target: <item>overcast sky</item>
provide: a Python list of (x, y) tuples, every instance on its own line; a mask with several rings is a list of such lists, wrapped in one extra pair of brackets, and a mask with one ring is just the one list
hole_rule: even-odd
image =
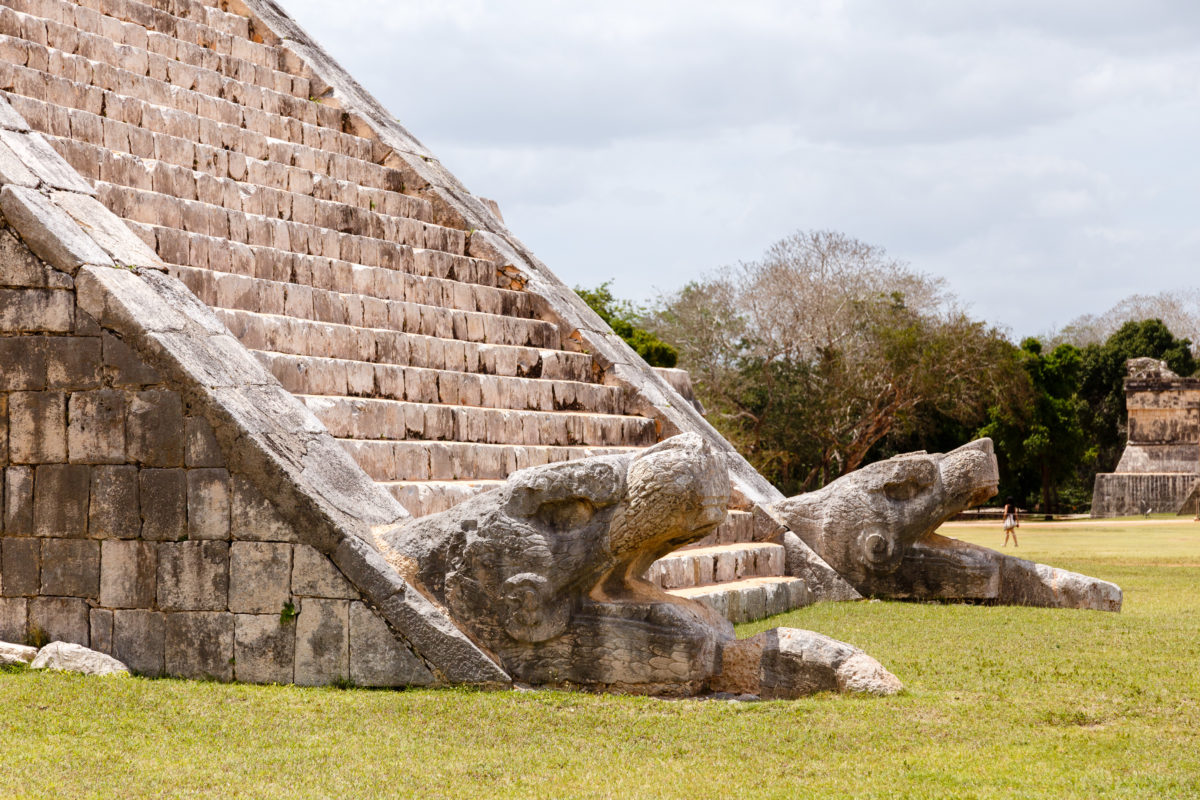
[(1048, 330), (1086, 312), (1102, 312), (1125, 296), (1199, 284), (1200, 4), (1192, 0), (989, 0), (804, 0), (543, 2), (538, 0), (281, 0), (286, 9), (475, 193), (496, 199), (511, 229), (569, 284), (591, 286), (612, 278), (617, 295), (644, 301), (737, 260), (754, 260), (774, 241), (798, 229), (834, 229), (879, 246), (921, 271), (942, 277), (975, 316), (1009, 327), (1016, 338)]

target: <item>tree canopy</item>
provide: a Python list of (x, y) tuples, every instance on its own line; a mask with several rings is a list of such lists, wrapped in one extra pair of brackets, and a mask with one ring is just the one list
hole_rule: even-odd
[[(1191, 341), (1158, 317), (1128, 319), (1119, 325), (1084, 316), (1054, 335), (1013, 344), (1004, 331), (965, 314), (941, 281), (888, 256), (883, 249), (832, 231), (800, 231), (772, 245), (758, 260), (735, 264), (687, 285), (646, 309), (614, 298), (607, 283), (578, 293), (651, 364), (687, 368), (709, 419), (763, 475), (787, 495), (812, 490), (870, 461), (913, 450), (947, 451), (981, 435), (995, 441), (1001, 476), (1000, 497), (1013, 496), (1021, 506), (1049, 512), (1087, 510), (1096, 473), (1114, 470), (1124, 446), (1127, 422), (1124, 393), (1125, 361), (1142, 355), (1164, 360), (1178, 375), (1193, 375), (1197, 367)], [(1200, 318), (1191, 313), (1195, 298), (1164, 295), (1130, 297), (1114, 308), (1133, 317), (1152, 309), (1163, 309), (1177, 327)]]
[(861, 465), (881, 439), (919, 426), (922, 411), (978, 425), (1003, 379), (1005, 355), (1012, 349), (1002, 334), (956, 309), (940, 281), (915, 271), (878, 248), (832, 231), (799, 232), (775, 244), (758, 261), (744, 262), (707, 281), (693, 283), (666, 299), (647, 321), (648, 326), (677, 348), (714, 423), (764, 475), (788, 493), (815, 488)]

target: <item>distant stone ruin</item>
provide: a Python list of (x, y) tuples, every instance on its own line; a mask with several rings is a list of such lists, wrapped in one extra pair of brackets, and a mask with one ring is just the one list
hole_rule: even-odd
[(1165, 362), (1149, 358), (1138, 358), (1127, 361), (1127, 376), (1124, 383), (1128, 416), (1128, 442), (1114, 473), (1096, 475), (1091, 513), (1094, 518), (1156, 513), (1191, 514), (1200, 510), (1200, 378), (1181, 378), (1170, 370)]
[[(793, 507), (705, 421), (682, 372), (653, 370), (508, 230), (493, 206), (474, 196), (270, 0), (4, 0), (0, 19), (0, 642), (77, 644), (118, 659), (136, 673), (257, 682), (382, 686), (554, 684), (678, 694), (715, 690), (787, 697), (821, 689), (890, 693), (899, 681), (856, 647), (788, 628), (737, 642), (731, 623), (878, 591), (821, 554), (829, 531), (853, 534), (869, 560), (904, 569), (943, 513), (995, 491), (987, 480), (947, 499), (952, 480), (878, 481), (882, 466), (827, 489), (824, 534), (782, 512)], [(986, 474), (990, 450), (922, 457), (911, 464), (972, 462)], [(1007, 600), (1062, 606), (1061, 598), (1041, 595)]]

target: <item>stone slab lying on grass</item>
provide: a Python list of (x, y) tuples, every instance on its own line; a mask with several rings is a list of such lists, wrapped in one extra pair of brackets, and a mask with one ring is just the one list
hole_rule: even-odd
[(30, 665), (34, 669), (49, 669), (91, 675), (129, 674), (128, 668), (121, 662), (107, 655), (89, 649), (77, 644), (62, 642), (53, 642), (40, 649)]
[(32, 662), (36, 656), (38, 652), (37, 648), (4, 642), (0, 642), (0, 666), (7, 666), (17, 664), (28, 664)]
[(857, 647), (811, 631), (789, 628), (776, 628), (746, 639), (726, 644), (723, 654), (723, 672), (712, 681), (716, 691), (754, 695), (767, 699), (790, 699), (824, 691), (833, 691), (887, 696), (896, 694), (903, 688), (901, 682), (876, 660)]

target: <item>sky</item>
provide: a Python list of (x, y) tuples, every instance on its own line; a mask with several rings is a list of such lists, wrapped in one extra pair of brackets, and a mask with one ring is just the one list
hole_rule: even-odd
[(953, 0), (608, 0), (592, 3), (539, 0), (282, 0), (282, 5), (474, 193), (497, 200), (509, 228), (569, 285), (591, 287), (611, 279), (615, 295), (644, 303), (734, 263), (757, 259), (770, 244), (798, 230), (832, 229), (880, 247), (920, 272), (940, 277), (973, 316), (1008, 328), (1014, 339), (1049, 332), (1083, 313), (1100, 313), (1130, 295), (1193, 287), (1200, 283), (1200, 156), (1200, 4), (1192, 0), (991, 0), (985, 4)]

